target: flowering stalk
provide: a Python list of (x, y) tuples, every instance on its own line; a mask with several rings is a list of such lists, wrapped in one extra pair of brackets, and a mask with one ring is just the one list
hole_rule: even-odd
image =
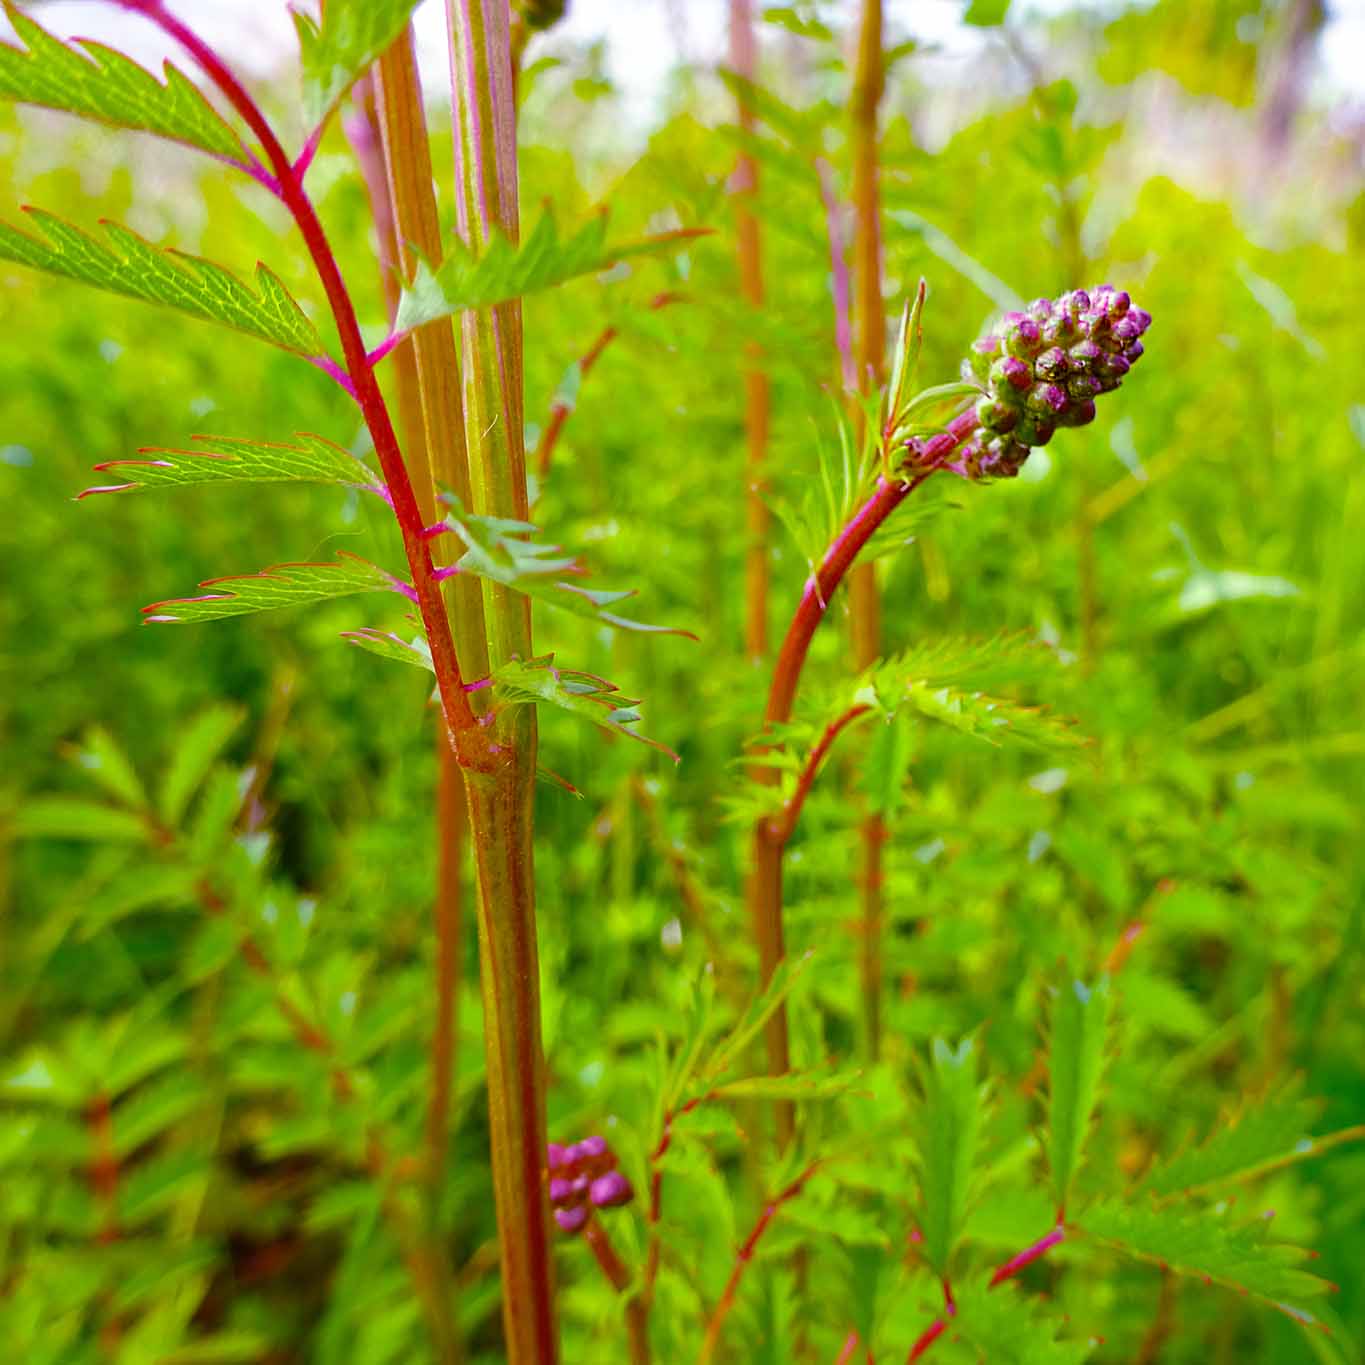
[[(852, 102), (852, 130), (854, 226), (854, 322), (858, 394), (876, 392), (883, 379), (885, 347), (878, 158), (878, 111), (885, 87), (881, 0), (863, 0)], [(874, 1062), (879, 1055), (881, 1028), (881, 939), (884, 904), (883, 850), (886, 838), (885, 818), (876, 811), (866, 814), (860, 825), (861, 863), (858, 883), (862, 909), (859, 952), (864, 1044), (867, 1057)], [(850, 580), (850, 623), (854, 670), (860, 673), (875, 664), (881, 653), (880, 601), (874, 564), (855, 567)], [(863, 425), (865, 410), (855, 397), (852, 401), (854, 424)], [(857, 431), (859, 449), (864, 435)]]
[[(558, 1355), (545, 1159), (544, 1059), (542, 1050), (534, 891), (532, 805), (536, 766), (535, 708), (517, 705), (492, 714), (490, 728), (502, 761), (494, 774), (468, 774), (468, 801), (479, 897), (478, 919), (493, 1179), (502, 1269), (503, 1322), (508, 1365), (554, 1365)], [(515, 241), (518, 234), (516, 130), (507, 0), (446, 0), (450, 41), (458, 230), (470, 248), (484, 250), (497, 232)], [(523, 430), (522, 324), (519, 300), (462, 315), (463, 401), (473, 511), (524, 522), (528, 509)], [(494, 668), (514, 658), (532, 658), (529, 600), (499, 583), (482, 584), (488, 663)]]
[[(770, 387), (758, 344), (752, 341), (747, 346), (748, 363), (745, 370), (746, 498), (745, 653), (751, 663), (758, 664), (766, 657), (768, 643), (769, 561), (770, 513), (765, 499), (767, 450), (770, 419)], [(735, 209), (741, 295), (752, 310), (763, 308), (764, 290), (760, 228), (751, 204), (758, 191), (758, 166), (751, 154), (741, 151), (732, 180)], [(757, 76), (757, 55), (751, 0), (731, 0), (729, 22), (730, 62), (736, 74), (752, 84)], [(741, 96), (738, 109), (740, 129), (751, 135), (755, 128), (755, 114), (748, 101)]]

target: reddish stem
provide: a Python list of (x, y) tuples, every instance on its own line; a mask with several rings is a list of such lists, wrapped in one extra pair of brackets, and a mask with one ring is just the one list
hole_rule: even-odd
[[(632, 1285), (634, 1277), (616, 1251), (599, 1219), (592, 1215), (583, 1228), (582, 1235), (606, 1277), (618, 1294), (624, 1294)], [(636, 1295), (627, 1300), (625, 1308), (632, 1365), (649, 1365), (651, 1357), (648, 1339), (646, 1310), (642, 1297)]]
[[(557, 398), (551, 406), (547, 423), (536, 450), (536, 468), (538, 478), (543, 482), (549, 472), (555, 449), (564, 426), (574, 409), (574, 404)], [(619, 335), (619, 330), (613, 325), (607, 325), (578, 361), (579, 379), (586, 379), (603, 352)], [(649, 304), (649, 310), (655, 311), (679, 300), (682, 296), (674, 292), (664, 291), (654, 297)]]
[(860, 1338), (857, 1330), (851, 1330), (836, 1358), (834, 1365), (848, 1365), (860, 1343)]
[(789, 841), (797, 823), (802, 808), (821, 765), (838, 736), (844, 729), (872, 711), (872, 706), (866, 702), (852, 707), (830, 723), (812, 748), (798, 777), (796, 787), (784, 807), (781, 815), (772, 821), (772, 833), (774, 838), (784, 845)]
[(439, 691), (452, 742), (466, 765), (484, 770), (494, 767), (494, 752), (467, 699), (427, 539), (423, 535), (424, 523), (387, 407), (366, 351), (353, 304), (323, 228), (300, 176), (259, 107), (214, 50), (188, 27), (165, 10), (160, 0), (116, 0), (122, 7), (147, 18), (182, 45), (247, 124), (260, 143), (279, 186), (279, 197), (292, 214), (314, 264), (336, 322), (348, 376), (374, 444), (401, 533), (421, 617), (431, 648)]
[(1052, 1247), (1064, 1240), (1065, 1232), (1062, 1225), (1058, 1224), (1051, 1231), (1027, 1248), (1017, 1254), (998, 1268), (990, 1280), (990, 1287), (993, 1288), (1009, 1279), (1044, 1254)]
[(94, 1155), (90, 1170), (91, 1185), (102, 1207), (102, 1223), (96, 1239), (102, 1246), (119, 1238), (117, 1203), (119, 1167), (114, 1140), (111, 1102), (108, 1093), (101, 1090), (90, 1103), (87, 1110), (87, 1120), (90, 1130)]
[(713, 1358), (724, 1323), (734, 1305), (737, 1290), (744, 1271), (754, 1256), (758, 1243), (783, 1205), (801, 1194), (810, 1179), (822, 1163), (816, 1159), (793, 1182), (766, 1203), (744, 1243), (738, 1251), (733, 1269), (708, 1323), (702, 1348), (698, 1358), (698, 1365), (706, 1365)]

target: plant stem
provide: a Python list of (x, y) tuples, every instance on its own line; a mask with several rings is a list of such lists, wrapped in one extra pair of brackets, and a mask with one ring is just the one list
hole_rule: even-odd
[(781, 814), (773, 819), (773, 832), (775, 839), (785, 846), (795, 829), (802, 808), (822, 764), (840, 733), (849, 726), (870, 713), (873, 709), (870, 704), (860, 703), (848, 709), (828, 725), (810, 752), (798, 776), (796, 785)]
[(783, 1204), (799, 1196), (820, 1165), (821, 1161), (815, 1161), (805, 1168), (791, 1184), (766, 1202), (746, 1240), (739, 1250), (731, 1274), (707, 1324), (704, 1340), (698, 1359), (698, 1365), (708, 1365), (714, 1356), (725, 1321), (734, 1306), (737, 1290), (744, 1271), (753, 1258), (758, 1244)]
[[(860, 395), (874, 392), (882, 383), (885, 348), (885, 323), (882, 299), (880, 206), (878, 180), (878, 112), (885, 85), (884, 74), (881, 0), (863, 0), (852, 102), (852, 135), (854, 226), (854, 321), (856, 370)], [(880, 1052), (882, 976), (880, 943), (884, 910), (883, 859), (886, 829), (881, 813), (867, 813), (860, 826), (861, 860), (860, 889), (862, 916), (859, 951), (865, 1051), (868, 1059), (875, 1062)], [(859, 673), (876, 663), (881, 651), (881, 612), (874, 564), (855, 567), (850, 581), (850, 622), (854, 669)], [(864, 425), (864, 410), (859, 403), (854, 412), (855, 424)], [(859, 449), (865, 435), (860, 429), (857, 435)]]
[[(625, 1294), (634, 1281), (634, 1277), (617, 1253), (599, 1219), (593, 1215), (585, 1225), (582, 1234), (604, 1274), (618, 1294)], [(625, 1302), (625, 1313), (629, 1338), (631, 1365), (650, 1365), (651, 1355), (647, 1331), (647, 1318), (644, 1303), (639, 1295), (633, 1295)]]
[(323, 286), (338, 329), (348, 379), (373, 441), (400, 529), (421, 617), (430, 646), (442, 705), (451, 741), (467, 766), (488, 769), (496, 757), (466, 695), (427, 540), (423, 535), (425, 524), (404, 464), (394, 427), (367, 354), (352, 301), (327, 238), (299, 174), (260, 108), (214, 50), (188, 27), (165, 10), (161, 0), (115, 0), (120, 6), (148, 18), (181, 45), (194, 59), (259, 140), (273, 174), (278, 195), (295, 220)]
[[(510, 1365), (554, 1365), (558, 1355), (546, 1166), (546, 1129), (534, 891), (532, 807), (536, 765), (535, 708), (511, 705), (493, 714), (491, 726), (504, 761), (493, 775), (468, 774), (468, 801), (479, 896), (478, 920), (493, 1178), (501, 1260), (506, 1358)], [(450, 39), (458, 228), (469, 247), (482, 251), (497, 231), (514, 240), (518, 233), (516, 133), (507, 0), (446, 0)], [(464, 415), (470, 463), (470, 506), (479, 513), (524, 521), (528, 511), (523, 429), (522, 336), (520, 302), (462, 315)], [(532, 657), (529, 600), (498, 583), (482, 584), (489, 665)]]
[[(759, 344), (751, 340), (746, 347), (748, 362), (745, 372), (746, 496), (745, 653), (751, 664), (760, 665), (768, 651), (769, 554), (770, 514), (765, 498), (767, 451), (770, 420), (770, 387)], [(754, 157), (741, 151), (731, 183), (735, 210), (741, 296), (755, 313), (764, 306), (764, 288), (760, 226), (751, 206), (758, 190), (759, 172)], [(730, 62), (736, 74), (752, 84), (757, 76), (757, 53), (751, 0), (731, 0), (729, 20)], [(756, 123), (754, 110), (741, 95), (738, 112), (741, 131), (752, 136)]]

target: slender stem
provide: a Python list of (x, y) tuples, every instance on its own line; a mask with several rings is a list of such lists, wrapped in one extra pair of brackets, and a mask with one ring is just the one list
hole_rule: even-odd
[[(852, 102), (852, 133), (854, 225), (854, 325), (858, 390), (863, 396), (876, 390), (882, 381), (885, 353), (878, 153), (878, 113), (885, 86), (881, 0), (863, 0)], [(883, 853), (886, 836), (884, 817), (876, 811), (866, 814), (860, 826), (862, 920), (859, 957), (864, 1018), (863, 1031), (867, 1057), (874, 1062), (880, 1053), (882, 977), (880, 944), (884, 905)], [(881, 610), (874, 564), (855, 567), (850, 582), (850, 624), (854, 671), (861, 672), (873, 665), (881, 653)], [(854, 424), (863, 426), (864, 408), (854, 403)]]
[(857, 1330), (851, 1330), (844, 1342), (836, 1359), (834, 1365), (849, 1365), (860, 1343), (860, 1338)]
[[(745, 653), (752, 664), (762, 664), (768, 648), (768, 607), (770, 591), (769, 541), (771, 517), (766, 499), (767, 477), (766, 470), (770, 420), (770, 387), (759, 344), (752, 340), (745, 346), (748, 362), (745, 370), (746, 496)], [(754, 157), (741, 151), (731, 183), (735, 210), (741, 295), (752, 310), (760, 310), (764, 303), (764, 284), (760, 227), (752, 206), (759, 187), (759, 169)], [(729, 22), (730, 62), (736, 74), (752, 84), (757, 76), (757, 53), (751, 0), (731, 0)], [(753, 134), (756, 124), (755, 112), (742, 95), (739, 102), (739, 123), (743, 133)]]
[[(545, 1163), (546, 1127), (534, 889), (532, 812), (536, 764), (535, 708), (514, 705), (492, 713), (492, 730), (506, 762), (492, 777), (472, 773), (466, 786), (479, 896), (478, 917), (492, 1171), (501, 1258), (503, 1319), (507, 1365), (553, 1365), (558, 1358), (553, 1257)], [(516, 132), (508, 5), (505, 0), (448, 0), (458, 228), (467, 245), (482, 251), (497, 232), (515, 241), (518, 234)], [(465, 314), (461, 317), (463, 401), (470, 470), (470, 504), (477, 513), (525, 521), (528, 509), (523, 427), (522, 321), (519, 300)], [(500, 584), (482, 584), (489, 665), (533, 656), (529, 600)]]
[(119, 1236), (117, 1201), (120, 1170), (114, 1141), (111, 1100), (107, 1091), (100, 1090), (90, 1102), (85, 1113), (90, 1132), (93, 1158), (90, 1169), (90, 1182), (101, 1208), (101, 1224), (96, 1237), (97, 1243), (103, 1245), (117, 1240)]
[(707, 1324), (703, 1344), (698, 1357), (698, 1365), (707, 1365), (713, 1359), (725, 1321), (734, 1306), (737, 1290), (744, 1271), (754, 1256), (758, 1243), (784, 1204), (800, 1195), (821, 1164), (818, 1160), (806, 1167), (793, 1182), (766, 1202), (747, 1238), (739, 1250), (731, 1274)]
[(466, 695), (427, 540), (423, 537), (424, 522), (403, 461), (394, 427), (367, 354), (353, 304), (323, 228), (299, 174), (258, 105), (210, 45), (166, 10), (160, 0), (115, 0), (123, 7), (146, 17), (179, 43), (194, 59), (257, 137), (278, 183), (279, 196), (296, 222), (323, 286), (338, 329), (347, 374), (373, 441), (402, 536), (420, 614), (432, 652), (438, 687), (451, 740), (466, 766), (488, 769), (496, 757)]
[[(592, 1215), (584, 1227), (582, 1234), (604, 1274), (618, 1294), (625, 1294), (634, 1282), (634, 1276), (618, 1255), (599, 1219)], [(632, 1365), (649, 1365), (651, 1357), (647, 1328), (647, 1317), (644, 1302), (637, 1293), (626, 1300), (625, 1309)]]
[[(574, 410), (574, 403), (557, 397), (551, 405), (547, 422), (536, 448), (535, 461), (537, 478), (543, 482), (549, 474), (554, 452), (565, 423)], [(607, 325), (577, 362), (579, 381), (586, 378), (604, 351), (620, 334), (616, 325)], [(664, 291), (655, 296), (649, 304), (650, 310), (658, 310), (677, 301), (683, 296), (674, 292)]]
[(802, 808), (823, 762), (838, 736), (849, 726), (870, 713), (873, 709), (870, 704), (860, 703), (847, 710), (827, 726), (807, 756), (792, 794), (784, 805), (782, 812), (773, 822), (773, 837), (785, 847), (795, 829)]

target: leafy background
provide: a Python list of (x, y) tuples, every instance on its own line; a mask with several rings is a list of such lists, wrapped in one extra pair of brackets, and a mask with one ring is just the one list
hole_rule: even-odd
[[(922, 274), (931, 284), (921, 376), (938, 383), (1001, 303), (1107, 277), (1129, 287), (1156, 318), (1144, 366), (1091, 426), (1038, 453), (1015, 485), (932, 489), (934, 513), (884, 569), (887, 650), (1014, 629), (1053, 641), (1069, 665), (1041, 691), (1094, 741), (1054, 756), (986, 748), (906, 716), (853, 742), (814, 790), (789, 860), (789, 945), (816, 952), (791, 995), (797, 1065), (853, 1064), (859, 1027), (854, 857), (860, 786), (890, 817), (886, 1057), (810, 1118), (814, 1154), (837, 1155), (775, 1221), (726, 1330), (726, 1359), (781, 1360), (794, 1335), (831, 1360), (853, 1324), (896, 1359), (938, 1310), (934, 1281), (906, 1237), (937, 1214), (956, 1221), (961, 1267), (994, 1266), (1051, 1225), (1041, 1128), (1051, 991), (1074, 975), (1094, 981), (1135, 921), (1146, 927), (1115, 978), (1095, 1127), (1077, 1178), (1088, 1197), (1114, 1194), (1243, 1104), (1279, 1118), (1256, 1151), (1365, 1118), (1362, 1003), (1365, 525), (1365, 225), (1359, 115), (1279, 76), (1293, 5), (1160, 3), (1012, 22), (964, 69), (907, 49), (892, 66), (884, 140), (889, 312)], [(400, 563), (393, 531), (360, 494), (332, 488), (194, 488), (72, 503), (96, 463), (209, 433), (280, 440), (310, 430), (364, 453), (353, 409), (326, 377), (281, 351), (6, 265), (0, 268), (0, 623), (0, 962), (0, 1324), (27, 1360), (411, 1360), (430, 1350), (365, 1153), (377, 1129), (397, 1153), (418, 1145), (433, 875), (426, 679), (339, 643), (342, 630), (406, 627), (383, 595), (207, 626), (137, 628), (136, 607), (214, 576), (349, 550)], [(793, 603), (824, 513), (808, 491), (839, 464), (829, 258), (816, 158), (847, 196), (845, 6), (773, 7), (765, 31), (762, 216), (770, 301), (759, 315), (738, 304), (727, 180), (738, 148), (730, 96), (707, 71), (681, 69), (643, 157), (625, 161), (600, 52), (545, 42), (523, 103), (523, 204), (551, 201), (568, 224), (605, 199), (623, 236), (704, 222), (719, 230), (673, 259), (527, 300), (527, 411), (533, 440), (603, 326), (622, 332), (580, 388), (536, 510), (551, 539), (585, 550), (605, 586), (639, 586), (648, 618), (698, 631), (703, 642), (623, 635), (547, 612), (536, 645), (645, 699), (644, 724), (682, 763), (547, 713), (541, 760), (584, 794), (542, 787), (537, 814), (551, 1137), (606, 1132), (642, 1191), (666, 1074), (711, 959), (722, 999), (749, 991), (755, 971), (742, 911), (744, 742), (758, 729), (764, 686), (742, 657), (742, 369), (748, 340), (762, 342), (774, 384), (775, 630)], [(1365, 1150), (1347, 1144), (1201, 1205), (1195, 1225), (1274, 1212), (1273, 1236), (1318, 1251), (1332, 1338), (1246, 1297), (1109, 1256), (1102, 1239), (1142, 1241), (1119, 1211), (1024, 1275), (1029, 1299), (1052, 1320), (1018, 1359), (1075, 1359), (1043, 1344), (1056, 1327), (1100, 1361), (1361, 1360)], [(31, 201), (91, 228), (104, 216), (244, 272), (264, 258), (300, 299), (318, 301), (301, 249), (259, 191), (164, 144), (0, 105), (2, 210)], [(690, 1359), (774, 1171), (754, 1175), (745, 1103), (694, 1110), (667, 1158), (666, 1250), (652, 1322), (659, 1359)], [(461, 1007), (459, 1121), (442, 1209), (471, 1359), (499, 1357), (475, 987)], [(383, 317), (362, 186), (334, 129), (311, 178), (366, 319)], [(566, 1359), (625, 1359), (618, 1302), (578, 1242), (563, 1245)], [(977, 1161), (946, 1214), (917, 1122), (956, 1103), (978, 1115)], [(974, 1037), (990, 1089), (965, 1097), (933, 1039)], [(844, 686), (846, 637), (834, 623), (816, 638), (813, 696)], [(1010, 1290), (974, 1319), (1018, 1341), (1027, 1301)], [(621, 1252), (638, 1264), (647, 1236), (641, 1203), (609, 1220)], [(338, 1053), (299, 1047), (289, 1008), (323, 1025)], [(937, 1346), (943, 1359), (1014, 1358), (966, 1337)], [(807, 1245), (817, 1292), (799, 1290), (789, 1252)]]

